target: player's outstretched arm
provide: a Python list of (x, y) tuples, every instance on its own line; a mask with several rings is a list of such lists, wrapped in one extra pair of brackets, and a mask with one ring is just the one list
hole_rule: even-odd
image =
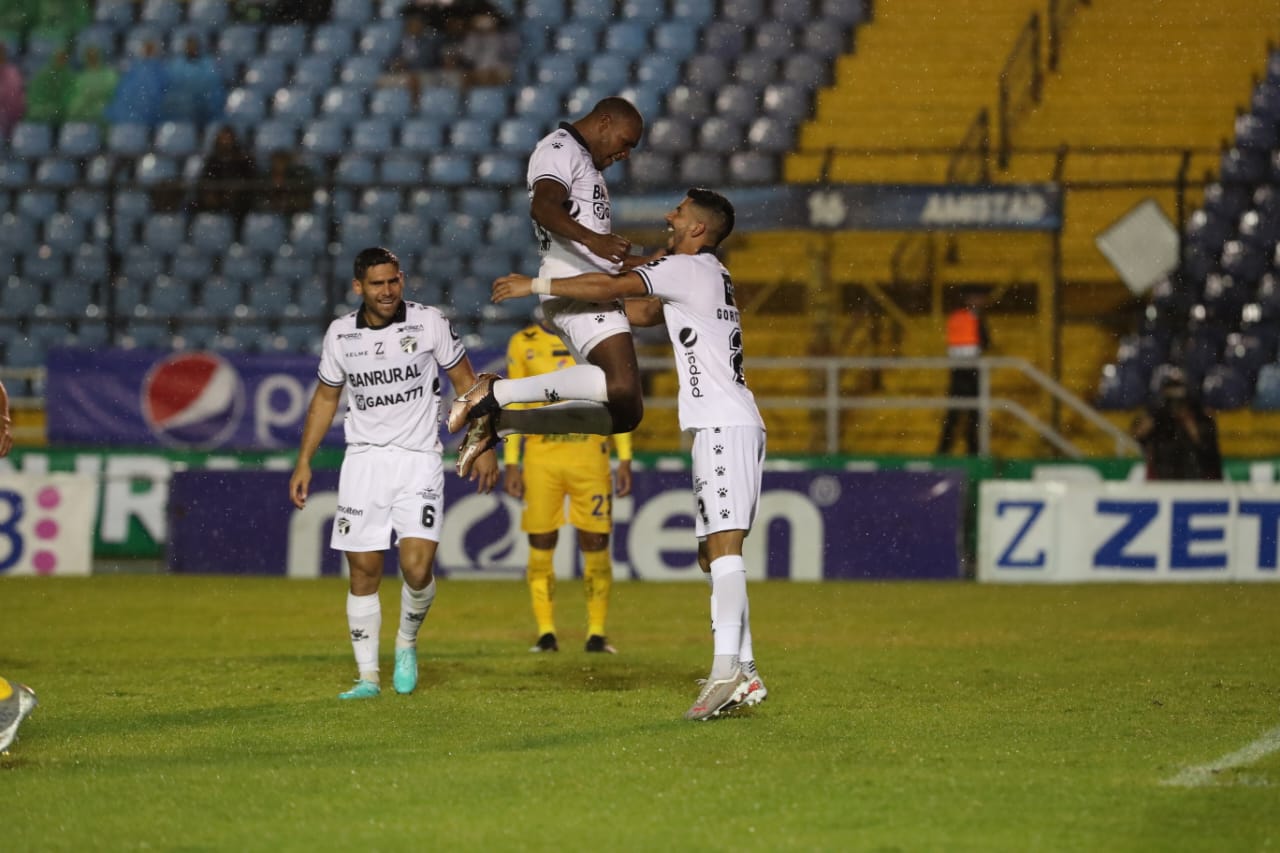
[(298, 458), (289, 485), (291, 502), (299, 509), (304, 508), (309, 491), (311, 472), (310, 462), (333, 421), (339, 405), (342, 388), (318, 382), (306, 415)]
[(496, 279), (491, 289), (492, 301), (497, 303), (538, 293), (590, 302), (607, 302), (615, 299), (647, 294), (644, 281), (637, 273), (627, 272), (616, 275), (604, 273), (587, 273), (568, 278), (556, 279), (534, 279), (518, 274), (512, 274)]

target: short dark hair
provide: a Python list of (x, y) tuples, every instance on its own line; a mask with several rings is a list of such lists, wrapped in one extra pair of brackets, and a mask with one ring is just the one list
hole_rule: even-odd
[(367, 272), (371, 267), (386, 264), (394, 264), (399, 271), (400, 262), (397, 256), (389, 250), (383, 247), (368, 247), (359, 252), (355, 259), (353, 267), (354, 279), (363, 281)]
[(729, 236), (735, 226), (735, 212), (733, 206), (726, 197), (712, 190), (701, 187), (688, 189), (687, 195), (695, 204), (710, 214), (710, 221), (707, 223), (714, 236), (713, 245), (718, 245)]

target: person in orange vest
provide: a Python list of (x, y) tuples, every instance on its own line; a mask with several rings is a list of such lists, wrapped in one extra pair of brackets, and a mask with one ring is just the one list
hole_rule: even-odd
[[(970, 359), (980, 357), (990, 345), (990, 338), (982, 311), (986, 304), (987, 294), (985, 290), (974, 288), (965, 291), (963, 304), (947, 317), (946, 334), (948, 356), (953, 359)], [(943, 424), (937, 454), (949, 454), (954, 441), (957, 426), (962, 418), (966, 419), (965, 434), (968, 455), (976, 455), (978, 451), (978, 411), (966, 408), (952, 408), (947, 411)], [(979, 370), (975, 367), (955, 367), (950, 370), (949, 397), (977, 397), (979, 392)]]

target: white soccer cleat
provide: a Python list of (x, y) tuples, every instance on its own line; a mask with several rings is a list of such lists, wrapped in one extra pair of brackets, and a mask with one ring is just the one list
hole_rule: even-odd
[(6, 753), (16, 737), (20, 724), (30, 714), (38, 704), (35, 692), (25, 685), (0, 679), (0, 732), (0, 753)]
[(743, 693), (747, 682), (746, 676), (736, 666), (730, 676), (724, 679), (715, 680), (708, 678), (703, 683), (703, 687), (695, 703), (684, 713), (684, 718), (690, 720), (703, 720), (710, 719), (733, 707)]

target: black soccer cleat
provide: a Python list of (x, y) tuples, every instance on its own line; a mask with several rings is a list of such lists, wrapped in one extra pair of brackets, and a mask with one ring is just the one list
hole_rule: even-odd
[(556, 638), (553, 633), (545, 633), (540, 636), (535, 644), (528, 651), (536, 653), (547, 652), (558, 652), (558, 646)]
[(591, 653), (601, 653), (616, 654), (618, 650), (609, 644), (604, 636), (600, 635), (591, 635), (586, 642), (585, 647), (585, 651)]

